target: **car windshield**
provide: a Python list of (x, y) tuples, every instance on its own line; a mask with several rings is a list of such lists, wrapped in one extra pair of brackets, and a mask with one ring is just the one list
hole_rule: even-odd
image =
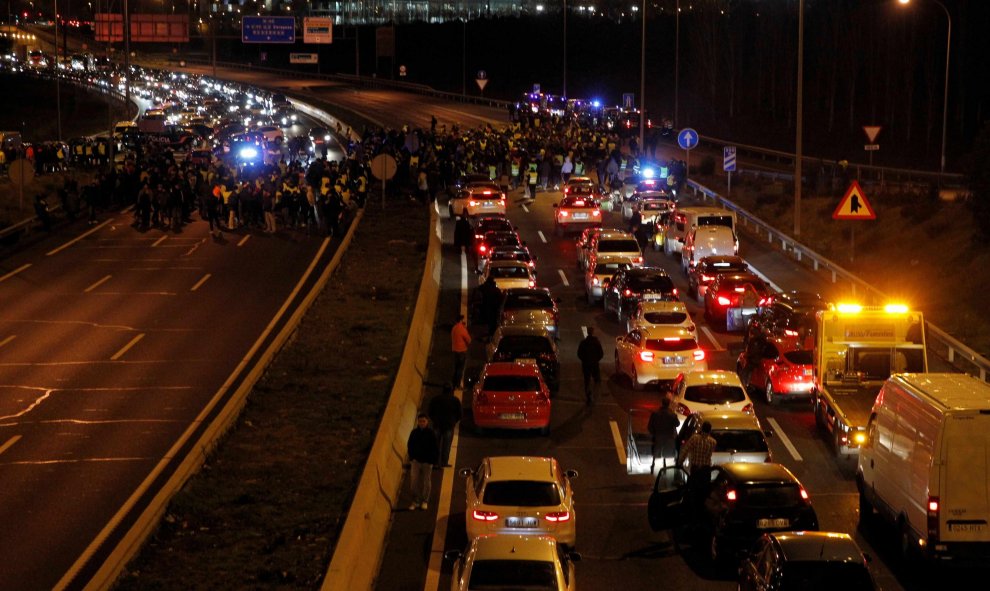
[(799, 486), (792, 483), (750, 483), (742, 487), (742, 499), (747, 507), (766, 507), (771, 508), (797, 506), (803, 503)]
[(666, 338), (662, 339), (648, 339), (644, 345), (647, 350), (663, 352), (668, 351), (684, 351), (696, 349), (698, 345), (694, 339), (684, 338), (686, 339), (676, 338), (669, 339)]
[(558, 488), (553, 482), (516, 480), (510, 481), (491, 481), (486, 484), (483, 499), (485, 505), (531, 507), (558, 506), (561, 500)]
[(633, 239), (623, 239), (619, 240), (600, 240), (597, 248), (598, 252), (639, 252), (639, 247), (637, 242)]
[(860, 563), (829, 561), (789, 561), (783, 566), (780, 591), (832, 591), (839, 589), (846, 591), (873, 591), (875, 587), (867, 567)]
[(502, 338), (499, 342), (495, 356), (498, 360), (513, 359), (521, 357), (552, 353), (552, 348), (550, 342), (547, 338), (541, 336), (519, 335), (510, 335)]
[(673, 290), (674, 286), (670, 277), (666, 275), (656, 274), (645, 274), (641, 275), (632, 275), (628, 283), (628, 287), (634, 291), (647, 291), (645, 290), (656, 291), (669, 292)]
[(742, 452), (768, 452), (768, 447), (765, 438), (760, 431), (753, 429), (747, 429), (745, 430), (713, 430), (712, 435), (716, 441), (716, 451), (725, 452), (729, 451)]
[(685, 391), (684, 397), (686, 401), (704, 404), (716, 405), (732, 403), (744, 401), (746, 397), (744, 390), (739, 386), (728, 384), (702, 384), (704, 385), (688, 386)]
[(534, 376), (496, 375), (486, 377), (482, 389), (486, 391), (495, 392), (505, 392), (540, 391), (539, 377)]
[(525, 293), (510, 293), (506, 296), (504, 306), (506, 310), (515, 309), (548, 309), (553, 307), (554, 303), (552, 297), (547, 293), (531, 292)]
[(501, 266), (491, 268), (491, 276), (501, 278), (529, 278), (529, 271), (527, 267), (517, 266)]
[(472, 565), (468, 590), (473, 591), (553, 591), (558, 589), (554, 563), (546, 561), (518, 560), (476, 560)]
[(513, 260), (525, 262), (529, 262), (530, 257), (527, 253), (519, 251), (494, 251), (491, 256), (493, 261), (496, 260)]
[(795, 350), (784, 353), (784, 356), (790, 363), (798, 365), (808, 365), (812, 364), (812, 351), (808, 350)]
[(683, 312), (645, 312), (642, 319), (651, 324), (682, 324), (687, 318), (687, 314)]

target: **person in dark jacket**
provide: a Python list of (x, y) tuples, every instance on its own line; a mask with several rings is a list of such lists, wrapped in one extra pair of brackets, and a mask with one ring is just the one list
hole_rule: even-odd
[(578, 347), (577, 355), (581, 362), (585, 388), (586, 402), (588, 405), (592, 405), (594, 401), (594, 391), (600, 387), (601, 381), (599, 363), (604, 356), (604, 352), (601, 344), (598, 338), (594, 334), (594, 327), (587, 327), (587, 337), (581, 341)]
[(422, 509), (426, 511), (431, 493), (432, 467), (438, 462), (439, 451), (436, 435), (429, 425), (429, 417), (424, 413), (420, 413), (417, 417), (417, 424), (410, 433), (407, 443), (407, 450), (410, 460), (410, 489), (413, 501), (408, 510)]
[(462, 417), (462, 402), (453, 394), (453, 387), (451, 383), (445, 383), (441, 392), (429, 402), (428, 413), (439, 438), (440, 464), (444, 467), (450, 467), (449, 459), (454, 429)]
[(457, 219), (454, 230), (454, 244), (456, 251), (460, 252), (462, 248), (467, 251), (470, 251), (474, 236), (474, 232), (466, 216), (462, 214)]
[(673, 460), (676, 456), (675, 444), (679, 422), (678, 418), (671, 408), (671, 398), (665, 395), (661, 400), (661, 405), (659, 409), (651, 413), (648, 424), (648, 429), (651, 436), (652, 446), (651, 474), (653, 473), (657, 457), (661, 459), (662, 467), (666, 467), (669, 457), (673, 466)]
[(489, 338), (493, 336), (498, 324), (498, 315), (501, 304), (501, 291), (497, 286), (493, 276), (489, 276), (485, 283), (480, 287), (481, 295), (482, 312), (487, 325)]

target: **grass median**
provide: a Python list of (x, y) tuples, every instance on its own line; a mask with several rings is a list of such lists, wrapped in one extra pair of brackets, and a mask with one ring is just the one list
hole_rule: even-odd
[(298, 330), (251, 392), (242, 415), (203, 468), (173, 499), (159, 528), (117, 583), (116, 590), (319, 588), (396, 375), (421, 280), (429, 237), (429, 211), (421, 206), (393, 202), (383, 211), (378, 204), (370, 205), (341, 264), (303, 320)]

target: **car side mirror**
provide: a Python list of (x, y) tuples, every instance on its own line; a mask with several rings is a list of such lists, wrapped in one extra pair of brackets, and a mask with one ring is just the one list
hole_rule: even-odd
[(573, 479), (577, 478), (579, 474), (576, 470), (570, 469), (565, 472), (565, 474), (569, 479)]
[(767, 437), (773, 437), (774, 435), (774, 433), (772, 429), (765, 429), (763, 432), (766, 438)]
[(461, 551), (457, 550), (448, 550), (443, 553), (444, 559), (449, 561), (454, 562), (460, 559), (463, 555)]
[(474, 473), (473, 469), (469, 468), (463, 468), (458, 471), (458, 474), (462, 477), (469, 477), (474, 475)]
[(580, 562), (582, 559), (581, 554), (577, 552), (571, 551), (567, 553), (567, 555), (568, 559), (572, 562)]

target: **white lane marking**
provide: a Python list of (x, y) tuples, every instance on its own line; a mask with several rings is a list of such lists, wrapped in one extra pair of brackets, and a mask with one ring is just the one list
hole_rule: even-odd
[(558, 269), (558, 273), (561, 278), (562, 281), (564, 286), (568, 286), (570, 285), (568, 280), (563, 271), (564, 270)]
[(778, 292), (783, 292), (784, 290), (782, 289), (765, 275), (757, 269), (750, 264), (750, 270), (759, 277), (771, 287)]
[(168, 238), (168, 235), (163, 235), (156, 241), (152, 244), (152, 247), (156, 247)]
[(24, 265), (0, 277), (0, 282), (2, 282), (9, 278), (14, 276), (32, 266), (30, 263)]
[(625, 466), (627, 462), (627, 459), (625, 449), (617, 422), (610, 419), (609, 423), (618, 457), (619, 464)]
[(146, 333), (141, 333), (133, 338), (110, 358), (112, 360), (117, 360), (121, 357), (144, 337)]
[(212, 276), (208, 273), (203, 276), (199, 281), (190, 288), (190, 291), (196, 291)]
[(0, 447), (0, 455), (6, 451), (16, 443), (23, 436), (19, 435), (15, 435), (1, 446)]
[(6, 345), (12, 341), (16, 338), (16, 335), (11, 335), (1, 341), (0, 342), (0, 347), (2, 347)]
[[(443, 557), (446, 541), (446, 528), (451, 506), (452, 488), (456, 469), (449, 469), (444, 468), (442, 477), (440, 493), (434, 530), (432, 538), (430, 556), (423, 591), (438, 591)], [(468, 265), (466, 252), (462, 251), (460, 257), (460, 313), (467, 316), (468, 304)], [(460, 422), (453, 434), (449, 458), (450, 465), (455, 468), (458, 448), (460, 427)], [(454, 394), (460, 401), (463, 396), (462, 389), (456, 387)]]
[(114, 219), (109, 219), (60, 246), (46, 253), (46, 256), (51, 256), (69, 247), (103, 228), (112, 222)]
[(102, 278), (91, 285), (84, 290), (84, 293), (88, 293), (92, 291), (104, 283), (111, 279), (112, 275), (107, 275)]
[(802, 457), (779, 424), (774, 418), (770, 417), (766, 420), (771, 426), (777, 436), (796, 461), (803, 461)]
[(714, 350), (719, 351), (724, 351), (725, 349), (719, 342), (715, 336), (707, 326), (702, 326), (701, 329), (712, 343), (714, 346)]
[(236, 246), (239, 247), (243, 246), (251, 237), (252, 236), (251, 234), (247, 234), (238, 242)]
[(526, 204), (521, 204), (522, 209), (527, 213), (529, 213), (529, 210)]
[(545, 236), (542, 231), (538, 231), (538, 235), (543, 243), (545, 244), (548, 242)]
[(583, 338), (587, 338), (588, 334), (588, 327), (583, 325), (581, 326), (581, 330), (583, 337)]

